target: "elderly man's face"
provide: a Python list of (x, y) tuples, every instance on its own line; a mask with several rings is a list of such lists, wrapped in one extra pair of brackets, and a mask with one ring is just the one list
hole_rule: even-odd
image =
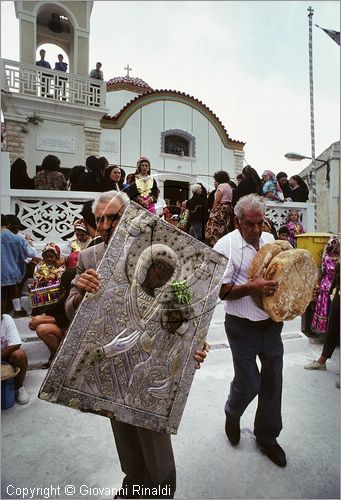
[(97, 226), (97, 230), (100, 235), (106, 244), (108, 242), (111, 235), (116, 227), (123, 212), (124, 208), (124, 204), (120, 198), (116, 197), (109, 202), (98, 202), (95, 211), (95, 218)]
[(243, 217), (240, 220), (236, 217), (236, 226), (239, 230), (245, 241), (253, 246), (258, 249), (259, 243), (259, 239), (262, 233), (263, 229), (264, 214), (261, 211), (250, 210), (245, 212)]

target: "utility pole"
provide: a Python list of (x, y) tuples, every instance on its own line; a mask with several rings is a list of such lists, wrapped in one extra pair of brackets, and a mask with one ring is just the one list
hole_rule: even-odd
[(314, 226), (315, 232), (317, 229), (317, 205), (316, 182), (316, 173), (315, 150), (315, 137), (314, 114), (314, 97), (313, 74), (313, 55), (312, 32), (312, 19), (314, 11), (311, 6), (306, 10), (308, 11), (309, 27), (309, 76), (310, 98), (310, 119), (311, 141), (311, 154), (312, 160), (311, 164), (310, 175), (312, 194), (312, 201), (315, 205), (314, 216)]

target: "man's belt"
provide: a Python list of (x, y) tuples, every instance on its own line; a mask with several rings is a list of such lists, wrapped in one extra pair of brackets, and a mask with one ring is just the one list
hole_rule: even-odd
[(255, 321), (249, 320), (250, 319), (240, 317), (226, 313), (227, 321), (230, 317), (233, 320), (235, 320), (245, 324), (250, 327), (257, 328), (257, 329), (267, 327), (274, 324), (275, 322), (270, 317), (264, 320)]

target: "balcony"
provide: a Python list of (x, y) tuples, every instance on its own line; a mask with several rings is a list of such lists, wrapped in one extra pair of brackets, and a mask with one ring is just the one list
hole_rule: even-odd
[(1, 89), (6, 92), (30, 98), (49, 99), (50, 102), (54, 101), (71, 104), (86, 108), (92, 107), (105, 108), (105, 82), (73, 74), (50, 70), (39, 66), (2, 59), (2, 76)]

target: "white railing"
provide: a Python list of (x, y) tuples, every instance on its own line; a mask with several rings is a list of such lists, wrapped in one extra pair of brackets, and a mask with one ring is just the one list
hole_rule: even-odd
[[(16, 213), (22, 223), (33, 236), (37, 243), (40, 243), (39, 247), (48, 241), (52, 241), (61, 244), (71, 238), (73, 234), (73, 221), (78, 218), (84, 202), (95, 197), (98, 193), (70, 191), (32, 191), (10, 190), (10, 213)], [(313, 231), (314, 224), (313, 209), (313, 205), (308, 203), (286, 203), (278, 204), (270, 201), (267, 205), (267, 210), (266, 214), (274, 223), (277, 229), (285, 224), (288, 213), (293, 208), (297, 209), (300, 213), (303, 226), (306, 231)]]
[(73, 74), (50, 70), (40, 66), (20, 63), (20, 62), (2, 59), (2, 75), (1, 88), (7, 92), (24, 95), (28, 97), (32, 97), (47, 98), (58, 101), (62, 101), (79, 106), (105, 107), (105, 82), (98, 80)]

